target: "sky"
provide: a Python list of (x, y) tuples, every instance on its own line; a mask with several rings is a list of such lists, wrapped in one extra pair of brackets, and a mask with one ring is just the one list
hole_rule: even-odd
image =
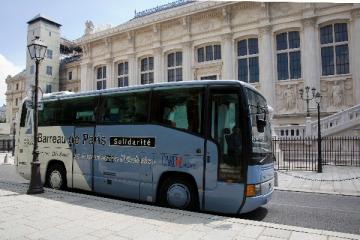
[(116, 26), (129, 20), (134, 17), (134, 11), (140, 11), (155, 7), (173, 1), (169, 0), (104, 0), (62, 0), (58, 1), (50, 0), (2, 0), (0, 11), (0, 107), (5, 103), (5, 94), (6, 89), (5, 78), (9, 75), (14, 75), (24, 69), (26, 64), (26, 44), (27, 22), (35, 16), (40, 13), (50, 18), (61, 25), (61, 36), (71, 40), (75, 40), (83, 35), (86, 21), (90, 20), (94, 23), (95, 27), (108, 24)]

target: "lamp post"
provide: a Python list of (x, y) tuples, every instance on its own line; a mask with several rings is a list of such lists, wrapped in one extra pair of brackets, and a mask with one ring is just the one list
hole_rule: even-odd
[(321, 145), (321, 133), (320, 116), (320, 104), (322, 96), (321, 95), (318, 91), (315, 96), (315, 101), (317, 104), (318, 123), (318, 157), (318, 173), (322, 173), (322, 162)]
[(309, 92), (310, 88), (311, 87), (307, 86), (305, 88), (306, 97), (304, 97), (304, 89), (300, 89), (299, 91), (301, 99), (305, 101), (306, 101), (307, 107), (307, 117), (310, 117), (309, 106), (310, 99), (311, 100), (315, 98), (315, 93), (316, 89), (314, 88), (311, 89), (312, 95), (312, 97), (309, 96)]
[(12, 156), (14, 156), (15, 148), (15, 143), (16, 129), (16, 123), (14, 118), (13, 123), (13, 132), (12, 147)]
[(29, 52), (30, 57), (35, 61), (36, 68), (35, 69), (35, 85), (33, 95), (34, 96), (33, 105), (33, 131), (34, 136), (33, 137), (33, 160), (31, 164), (31, 177), (29, 187), (27, 194), (38, 194), (44, 192), (43, 187), (41, 182), (40, 167), (40, 162), (38, 158), (39, 153), (38, 150), (38, 142), (37, 138), (38, 132), (38, 85), (39, 85), (38, 81), (39, 63), (44, 59), (47, 47), (40, 39), (37, 35), (27, 47)]

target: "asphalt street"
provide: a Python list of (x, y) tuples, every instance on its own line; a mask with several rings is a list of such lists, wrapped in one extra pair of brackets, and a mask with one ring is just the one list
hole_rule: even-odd
[[(356, 234), (360, 234), (360, 197), (346, 196), (326, 194), (308, 193), (298, 192), (282, 191), (276, 190), (270, 203), (250, 213), (241, 215), (240, 218), (244, 218), (254, 220), (288, 225), (318, 229)], [(28, 182), (17, 174), (14, 166), (8, 165), (0, 165), (0, 181), (20, 183), (26, 183)]]

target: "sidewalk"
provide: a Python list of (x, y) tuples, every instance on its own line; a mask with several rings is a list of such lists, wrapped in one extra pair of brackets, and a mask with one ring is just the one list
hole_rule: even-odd
[(75, 193), (45, 189), (45, 193), (38, 195), (26, 195), (27, 184), (18, 184), (2, 181), (0, 183), (0, 239), (85, 239), (89, 240), (96, 239), (106, 240), (111, 239), (154, 239), (158, 240), (165, 239), (220, 239), (279, 240), (283, 239), (294, 240), (331, 240), (360, 239), (360, 235), (356, 235), (274, 224), (206, 214), (189, 212), (158, 207)]
[(278, 175), (278, 186), (274, 189), (292, 191), (314, 192), (332, 194), (350, 195), (355, 196), (360, 196), (360, 167), (336, 166), (323, 166), (323, 173), (319, 173), (312, 171), (277, 171)]

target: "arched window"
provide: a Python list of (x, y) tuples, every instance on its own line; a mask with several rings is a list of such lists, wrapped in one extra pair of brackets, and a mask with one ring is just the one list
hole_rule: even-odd
[(238, 73), (238, 80), (246, 82), (254, 83), (259, 81), (259, 57), (258, 52), (259, 54), (258, 45), (258, 39), (256, 38), (248, 38), (250, 39), (246, 39), (238, 41), (237, 46)]
[(142, 59), (141, 60), (141, 84), (149, 84), (154, 82), (154, 58), (152, 57), (147, 57)]
[(289, 32), (284, 32), (276, 35), (277, 64), (277, 70), (278, 80), (282, 80), (295, 79), (301, 78), (301, 65), (300, 42), (300, 36), (298, 31), (291, 31)]
[(182, 52), (178, 51), (178, 52), (169, 53), (167, 56), (167, 76), (168, 82), (181, 81), (183, 80), (182, 69)]
[(126, 61), (118, 63), (118, 87), (122, 87), (127, 86), (129, 85), (128, 72), (128, 63), (129, 62)]
[(336, 23), (324, 26), (320, 28), (320, 38), (321, 50), (322, 72), (323, 77), (327, 75), (344, 74), (349, 73), (349, 57), (348, 42), (348, 38), (347, 23)]
[(106, 66), (103, 66), (96, 68), (96, 82), (97, 90), (106, 89)]

